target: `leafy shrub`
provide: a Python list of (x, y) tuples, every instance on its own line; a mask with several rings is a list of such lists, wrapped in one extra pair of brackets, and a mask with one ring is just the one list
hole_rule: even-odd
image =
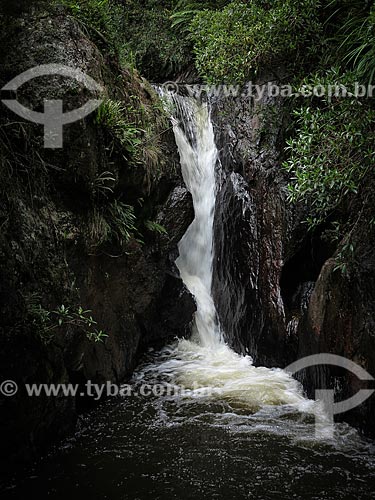
[[(335, 98), (331, 101), (327, 98), (318, 103), (311, 102), (295, 110), (296, 132), (295, 137), (287, 141), (286, 151), (290, 155), (283, 165), (292, 175), (292, 182), (289, 187), (289, 201), (294, 202), (303, 202), (309, 207), (310, 213), (307, 222), (310, 228), (316, 227), (338, 208), (348, 195), (357, 193), (361, 181), (372, 166), (374, 159), (373, 145), (375, 137), (374, 121), (375, 113), (367, 101), (353, 98)], [(333, 83), (332, 73), (328, 73), (324, 80), (320, 79), (321, 84)], [(348, 75), (340, 80), (347, 84), (353, 80), (354, 75)], [(315, 78), (310, 85), (317, 84)]]
[(52, 312), (52, 316), (57, 322), (59, 327), (70, 325), (81, 328), (85, 332), (86, 336), (90, 341), (99, 342), (104, 342), (104, 339), (109, 336), (104, 332), (93, 327), (98, 323), (92, 318), (90, 310), (84, 310), (80, 305), (77, 310), (62, 305)]
[(76, 309), (69, 306), (61, 305), (55, 310), (51, 311), (47, 310), (41, 305), (39, 294), (33, 293), (27, 298), (26, 302), (29, 320), (31, 325), (36, 332), (43, 343), (48, 344), (53, 340), (54, 336), (60, 328), (71, 326), (75, 327), (83, 331), (88, 339), (95, 342), (103, 342), (108, 335), (102, 330), (98, 330), (94, 327), (98, 324), (93, 318), (90, 310), (85, 310), (80, 306)]
[(312, 0), (304, 0), (297, 3), (292, 0), (283, 1), (277, 0), (268, 8), (269, 2), (253, 2), (247, 3), (235, 1), (218, 11), (202, 11), (195, 16), (190, 26), (191, 35), (194, 45), (197, 69), (207, 82), (242, 82), (257, 73), (259, 68), (276, 62), (281, 63), (297, 58), (299, 51), (303, 49), (305, 58), (307, 50), (317, 50), (317, 42), (321, 29), (320, 24), (317, 19), (317, 12), (319, 3)]
[(177, 4), (171, 17), (172, 23), (172, 27), (186, 33), (189, 31), (189, 26), (193, 19), (200, 11), (208, 9), (213, 10), (222, 8), (230, 2), (227, 0), (214, 0), (210, 1), (208, 0), (204, 1), (180, 0)]

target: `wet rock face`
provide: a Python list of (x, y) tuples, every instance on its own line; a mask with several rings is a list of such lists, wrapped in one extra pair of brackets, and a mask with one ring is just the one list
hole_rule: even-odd
[(182, 282), (175, 261), (179, 255), (177, 246), (194, 217), (193, 203), (191, 195), (184, 186), (178, 185), (171, 192), (167, 200), (160, 208), (156, 221), (165, 228), (166, 232), (159, 235), (157, 241), (148, 251), (161, 260), (165, 259), (165, 276), (160, 295), (160, 300), (151, 304), (147, 311), (147, 316), (139, 319), (143, 329), (147, 334), (141, 338), (142, 345), (149, 345), (162, 346), (167, 340), (171, 340), (177, 337), (186, 337), (190, 335), (192, 319), (197, 307), (190, 293)]
[[(128, 165), (123, 155), (111, 158), (101, 132), (90, 118), (64, 128), (64, 143), (70, 145), (62, 150), (44, 151), (42, 126), (25, 123), (29, 141), (9, 135), (8, 139), (21, 161), (27, 152), (27, 162), (14, 164), (11, 188), (0, 199), (0, 375), (0, 380), (13, 379), (21, 386), (26, 383), (84, 383), (89, 379), (96, 383), (119, 382), (129, 375), (143, 349), (186, 333), (196, 306), (183, 284), (173, 263), (178, 253), (177, 244), (193, 219), (192, 200), (183, 185), (177, 149), (172, 132), (163, 134), (163, 164), (160, 172), (147, 177), (145, 166)], [(143, 103), (151, 99), (146, 81), (128, 72), (117, 74), (118, 69), (107, 61), (74, 21), (59, 10), (54, 14), (42, 9), (15, 20), (17, 27), (1, 48), (0, 83), (5, 83), (18, 74), (39, 64), (58, 63), (80, 69), (94, 78), (110, 96), (113, 82), (122, 87), (118, 98), (139, 97)], [(1, 398), (0, 403), (1, 458), (23, 460), (32, 458), (42, 448), (72, 430), (79, 408), (87, 403), (77, 398), (29, 398), (21, 390), (16, 398)], [(89, 252), (85, 239), (89, 211), (96, 207), (96, 198), (92, 198), (92, 186), (99, 174), (110, 169), (115, 178), (114, 195), (134, 205), (141, 198), (147, 201), (149, 217), (165, 227), (167, 234), (145, 232), (143, 245), (133, 239), (125, 250), (109, 244), (105, 249)], [(50, 312), (62, 304), (78, 304), (91, 311), (99, 329), (110, 335), (103, 344), (90, 342), (83, 331), (73, 326), (59, 330), (48, 345), (40, 339), (28, 316), (32, 300)], [(34, 81), (20, 94), (26, 107), (38, 106), (42, 97), (61, 98), (67, 95), (72, 98), (70, 105), (74, 108), (85, 103), (89, 97), (79, 86), (60, 78), (52, 78), (41, 85)], [(0, 137), (0, 160), (5, 142)]]
[[(257, 345), (256, 338), (252, 336), (248, 338), (246, 332), (259, 329), (263, 321), (263, 315), (260, 309), (250, 318), (246, 311), (259, 300), (259, 291), (257, 287), (257, 279), (259, 275), (259, 257), (255, 243), (257, 239), (256, 208), (243, 178), (238, 174), (233, 172), (225, 176), (217, 198), (215, 221), (215, 247), (213, 291), (221, 325), (230, 343), (236, 351), (243, 352), (249, 351), (254, 355)], [(242, 244), (238, 245), (239, 240)]]
[[(375, 376), (375, 296), (374, 225), (370, 225), (375, 207), (374, 186), (366, 186), (348, 212), (348, 220), (352, 220), (354, 228), (336, 248), (324, 240), (318, 230), (311, 236), (300, 222), (305, 216), (301, 208), (293, 208), (286, 201), (287, 178), (281, 168), (282, 134), (284, 126), (282, 103), (266, 97), (256, 104), (244, 97), (212, 98), (212, 112), (221, 165), (217, 168), (218, 188), (215, 223), (215, 256), (213, 280), (213, 294), (227, 342), (237, 351), (251, 354), (256, 364), (284, 367), (294, 360), (317, 353), (335, 353), (353, 361)], [(338, 400), (344, 400), (366, 386), (353, 374), (328, 366), (320, 366), (306, 370), (298, 375), (309, 395), (313, 397), (317, 389), (336, 388)], [(370, 434), (375, 434), (375, 396), (358, 408), (339, 417)], [(344, 257), (348, 272), (344, 275), (336, 269), (339, 255), (349, 238), (354, 248), (353, 255)]]
[[(357, 221), (350, 235), (350, 240), (354, 250), (353, 255), (347, 257), (347, 272), (343, 273), (337, 269), (337, 254), (348, 239), (347, 235), (334, 256), (326, 261), (320, 274), (305, 314), (298, 329), (299, 343), (298, 357), (320, 353), (334, 353), (353, 361), (366, 370), (375, 378), (375, 258), (374, 252), (375, 236), (374, 227), (369, 224), (375, 207), (374, 187), (371, 181), (352, 208), (353, 222)], [(354, 395), (361, 389), (374, 388), (373, 383), (361, 382), (358, 377), (347, 371), (330, 366), (325, 366), (316, 370), (308, 369), (299, 375), (313, 397), (316, 388), (325, 387), (338, 389), (337, 401), (342, 401)], [(375, 436), (375, 397), (373, 396), (362, 405), (339, 417), (370, 434)]]
[(191, 196), (182, 186), (177, 186), (170, 194), (165, 203), (159, 207), (159, 212), (156, 219), (166, 230), (166, 234), (153, 235), (143, 248), (135, 242), (130, 253), (116, 258), (110, 258), (106, 256), (92, 256), (84, 263), (79, 255), (72, 254), (72, 265), (80, 287), (81, 293), (85, 304), (89, 304), (96, 313), (98, 322), (111, 334), (104, 345), (91, 343), (86, 345), (83, 359), (75, 369), (86, 379), (111, 380), (121, 380), (133, 370), (138, 359), (138, 354), (149, 346), (160, 346), (177, 337), (186, 336), (196, 308), (193, 298), (182, 283), (174, 261), (178, 253), (177, 244), (194, 218)]
[[(212, 103), (216, 137), (219, 150), (221, 166), (218, 170), (219, 182), (215, 222), (215, 262), (213, 290), (220, 320), (230, 344), (237, 350), (251, 354), (256, 363), (268, 365), (283, 365), (288, 357), (286, 351), (288, 344), (286, 315), (281, 295), (280, 278), (289, 243), (290, 235), (293, 231), (293, 216), (287, 212), (285, 205), (285, 191), (286, 181), (280, 169), (278, 146), (283, 123), (283, 112), (279, 101), (266, 97), (256, 104), (248, 97), (215, 98)], [(267, 128), (263, 130), (262, 116), (271, 112), (278, 118), (267, 123)]]

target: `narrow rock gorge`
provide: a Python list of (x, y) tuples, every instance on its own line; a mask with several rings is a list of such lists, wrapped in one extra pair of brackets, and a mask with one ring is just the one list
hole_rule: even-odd
[[(375, 2), (250, 1), (128, 0), (4, 0), (0, 6), (0, 381), (1, 493), (14, 500), (30, 495), (52, 498), (164, 499), (233, 498), (287, 499), (296, 498), (368, 500), (374, 479), (375, 274), (374, 105), (369, 90), (375, 74), (372, 39), (375, 27)], [(344, 364), (307, 363), (297, 373), (290, 368), (296, 362), (318, 355), (338, 355)], [(89, 102), (97, 104), (90, 113), (61, 127), (51, 109), (70, 116)], [(336, 408), (365, 390), (368, 399), (340, 413)], [(361, 88), (363, 95), (346, 91)]]

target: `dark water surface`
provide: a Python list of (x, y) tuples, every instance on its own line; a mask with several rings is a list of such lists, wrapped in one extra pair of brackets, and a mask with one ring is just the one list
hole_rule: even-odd
[[(362, 440), (353, 429), (344, 425), (337, 427), (335, 440), (328, 442), (317, 441), (314, 436), (314, 418), (310, 415), (298, 412), (291, 406), (265, 406), (252, 412), (226, 399), (207, 397), (172, 396), (147, 398), (135, 395), (131, 397), (113, 398), (81, 419), (76, 435), (38, 463), (24, 475), (20, 474), (3, 485), (1, 499), (45, 498), (71, 500), (102, 499), (118, 500), (253, 499), (288, 499), (299, 498), (322, 499), (375, 499), (375, 448), (373, 443)], [(160, 382), (160, 375), (139, 371), (134, 380), (135, 387), (144, 377), (150, 382)]]

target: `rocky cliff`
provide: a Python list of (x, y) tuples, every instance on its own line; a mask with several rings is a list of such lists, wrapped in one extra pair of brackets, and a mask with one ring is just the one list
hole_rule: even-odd
[[(229, 344), (237, 351), (250, 354), (257, 365), (284, 367), (294, 360), (316, 353), (334, 353), (353, 361), (375, 375), (374, 354), (375, 350), (373, 297), (375, 260), (373, 251), (374, 227), (371, 223), (374, 204), (371, 188), (364, 183), (359, 194), (346, 208), (346, 218), (352, 221), (350, 232), (334, 246), (324, 238), (325, 227), (320, 227), (313, 234), (300, 222), (306, 217), (305, 208), (287, 203), (288, 176), (281, 166), (283, 159), (283, 143), (288, 117), (287, 101), (266, 94), (257, 101), (248, 96), (212, 97), (213, 116), (221, 164), (218, 168), (218, 191), (215, 222), (215, 264), (213, 289), (219, 316)], [(338, 400), (344, 400), (366, 386), (354, 375), (334, 367), (322, 366), (308, 369), (298, 375), (310, 396), (314, 397), (315, 389), (336, 388)], [(340, 417), (370, 434), (374, 433), (374, 397), (355, 410)], [(343, 273), (339, 262), (346, 264)]]
[[(149, 84), (135, 72), (122, 69), (113, 57), (100, 51), (82, 27), (60, 8), (44, 7), (30, 9), (26, 5), (2, 19), (0, 82), (2, 86), (20, 73), (41, 64), (56, 63), (81, 70), (102, 86), (104, 95), (93, 95), (79, 82), (58, 76), (38, 78), (18, 89), (17, 99), (27, 107), (42, 111), (44, 99), (63, 99), (65, 109), (75, 109), (91, 98), (102, 98), (120, 104), (120, 111), (131, 124), (142, 114), (139, 130), (149, 124), (151, 132), (147, 138), (136, 138), (133, 145), (122, 141), (93, 115), (64, 128), (64, 149), (43, 150), (43, 127), (21, 119), (3, 107), (0, 126), (1, 183), (0, 216), (0, 302), (1, 312), (0, 335), (0, 379), (16, 381), (20, 389), (16, 397), (0, 399), (2, 455), (8, 460), (30, 458), (46, 444), (60, 437), (73, 427), (78, 411), (88, 403), (82, 397), (28, 398), (21, 388), (26, 383), (76, 383), (112, 381), (118, 382), (131, 373), (140, 352), (148, 346), (186, 332), (195, 307), (191, 297), (183, 287), (173, 263), (177, 253), (177, 244), (193, 218), (191, 198), (183, 186), (174, 138), (157, 96)], [(95, 324), (95, 331), (109, 336), (101, 338), (81, 326), (80, 310), (89, 310)], [(63, 306), (71, 312), (56, 325), (56, 311)], [(131, 235), (123, 240), (121, 228), (126, 229), (126, 217), (130, 217)], [(137, 155), (130, 146), (137, 148)]]
[(221, 322), (232, 346), (241, 353), (250, 352), (256, 363), (281, 366), (286, 363), (289, 342), (287, 331), (288, 319), (282, 296), (281, 279), (284, 264), (300, 237), (297, 233), (298, 217), (289, 210), (286, 203), (286, 193), (287, 179), (280, 167), (280, 154), (285, 122), (285, 114), (281, 100), (264, 95), (257, 103), (251, 96), (240, 95), (236, 97), (218, 97), (213, 100), (213, 114), (221, 162), (215, 222), (215, 253), (214, 292)]

